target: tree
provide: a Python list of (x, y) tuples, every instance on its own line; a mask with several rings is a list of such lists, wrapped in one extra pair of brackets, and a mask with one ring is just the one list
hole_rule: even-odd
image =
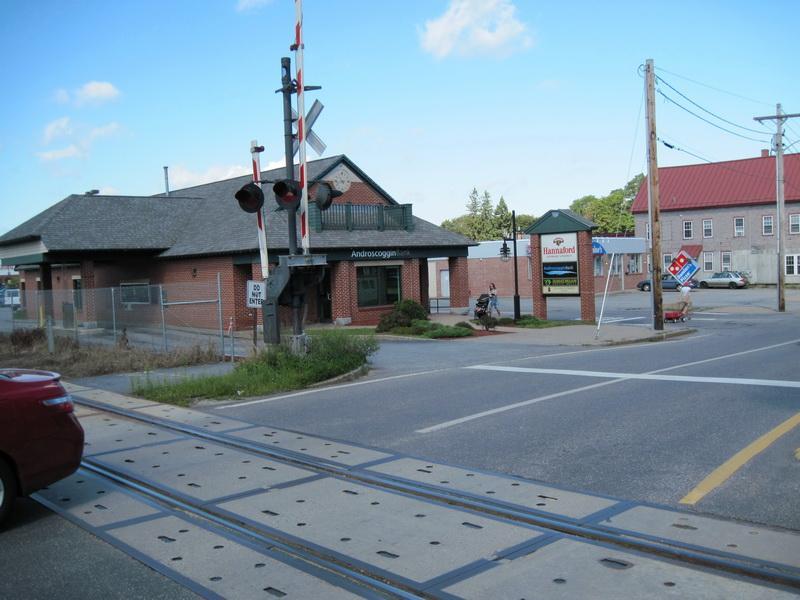
[(599, 231), (605, 233), (626, 233), (634, 229), (634, 221), (631, 211), (632, 203), (644, 178), (644, 174), (638, 174), (622, 188), (613, 190), (607, 195), (599, 198), (593, 195), (584, 196), (572, 202), (569, 209), (595, 222), (599, 227)]
[[(511, 214), (503, 197), (498, 202), (497, 207), (492, 204), (491, 195), (487, 190), (480, 195), (476, 188), (472, 188), (466, 206), (467, 214), (442, 221), (441, 227), (477, 241), (497, 240), (511, 237)], [(522, 231), (531, 225), (536, 219), (533, 215), (516, 215), (517, 223), (517, 230)]]

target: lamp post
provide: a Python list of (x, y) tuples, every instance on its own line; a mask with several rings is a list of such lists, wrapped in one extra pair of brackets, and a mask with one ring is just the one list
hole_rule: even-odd
[(504, 235), (503, 244), (500, 252), (502, 261), (506, 263), (509, 259), (510, 250), (507, 243), (509, 241), (513, 241), (514, 273), (514, 294), (513, 298), (514, 312), (514, 321), (519, 320), (521, 315), (520, 308), (520, 301), (518, 281), (517, 241), (517, 231), (516, 226), (515, 211), (512, 211), (512, 240), (508, 240)]

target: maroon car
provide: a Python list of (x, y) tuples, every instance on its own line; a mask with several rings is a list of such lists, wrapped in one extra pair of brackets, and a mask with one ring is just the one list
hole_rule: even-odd
[(59, 381), (60, 375), (51, 372), (22, 369), (0, 369), (0, 523), (7, 516), (17, 496), (26, 495), (72, 474), (79, 466), (83, 452), (84, 432), (73, 412), (72, 399)]

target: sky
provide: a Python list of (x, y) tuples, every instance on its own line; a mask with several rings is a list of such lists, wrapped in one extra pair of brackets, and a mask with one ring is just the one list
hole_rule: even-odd
[[(536, 216), (588, 194), (605, 195), (646, 169), (643, 62), (653, 58), (661, 89), (671, 99), (730, 132), (711, 126), (659, 95), (656, 104), (657, 134), (677, 148), (658, 147), (659, 166), (751, 158), (767, 147), (775, 126), (753, 122), (753, 117), (774, 114), (779, 101), (786, 113), (800, 113), (800, 80), (797, 67), (796, 5), (792, 1), (614, 2), (538, 2), (523, 0), (304, 0), (305, 82), (323, 89), (306, 93), (306, 108), (317, 98), (326, 106), (312, 130), (328, 145), (324, 156), (346, 154), (399, 203), (412, 203), (415, 215), (435, 223), (464, 214), (470, 190), (487, 191), (495, 202), (502, 196), (511, 210)], [(293, 0), (135, 1), (5, 2), (0, 27), (0, 228), (3, 234), (71, 194), (98, 188), (103, 194), (148, 195), (164, 192), (163, 166), (169, 165), (171, 190), (248, 173), (250, 139), (265, 145), (262, 168), (283, 165), (283, 131), (279, 58), (292, 57), (295, 9)], [(786, 144), (800, 140), (800, 118), (790, 121)]]

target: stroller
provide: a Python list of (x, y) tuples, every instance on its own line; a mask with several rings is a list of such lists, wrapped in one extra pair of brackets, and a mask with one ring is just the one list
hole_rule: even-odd
[(479, 319), (488, 313), (489, 308), (490, 296), (488, 293), (483, 293), (477, 298), (473, 314), (475, 319)]

